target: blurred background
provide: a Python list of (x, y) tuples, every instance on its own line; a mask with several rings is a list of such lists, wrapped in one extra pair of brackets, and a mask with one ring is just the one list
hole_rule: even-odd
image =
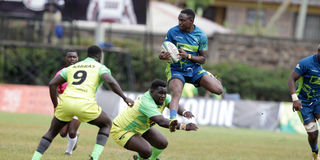
[[(52, 109), (46, 86), (58, 70), (64, 67), (63, 51), (67, 49), (74, 49), (78, 51), (80, 61), (86, 56), (86, 50), (88, 46), (96, 44), (102, 47), (104, 51), (103, 63), (109, 68), (127, 94), (134, 98), (147, 90), (152, 80), (156, 78), (166, 80), (165, 71), (166, 63), (158, 59), (161, 45), (168, 30), (178, 24), (178, 15), (183, 8), (191, 8), (196, 11), (195, 24), (203, 30), (208, 36), (208, 57), (204, 68), (212, 73), (221, 80), (225, 90), (223, 95), (219, 96), (208, 93), (203, 88), (185, 87), (184, 96), (180, 103), (197, 115), (196, 123), (203, 125), (238, 127), (295, 132), (304, 132), (302, 125), (296, 125), (298, 118), (291, 110), (291, 99), (287, 85), (287, 79), (300, 59), (316, 53), (317, 47), (320, 42), (320, 0), (157, 0), (125, 0), (121, 1), (101, 0), (0, 0), (0, 111), (9, 112), (36, 113), (52, 114)], [(102, 97), (106, 95), (113, 96), (106, 88), (98, 91), (98, 100), (104, 109), (108, 110), (108, 105), (118, 105), (123, 109), (124, 103), (116, 97), (112, 101), (104, 101)], [(50, 108), (40, 112), (27, 107), (44, 105)], [(112, 111), (111, 118), (121, 110)]]

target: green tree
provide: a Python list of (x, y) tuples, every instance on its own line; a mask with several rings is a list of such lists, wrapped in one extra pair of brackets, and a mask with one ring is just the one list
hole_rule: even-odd
[(187, 0), (186, 3), (187, 8), (193, 9), (197, 14), (197, 15), (202, 16), (203, 12), (203, 10), (209, 6), (210, 6), (210, 4), (214, 3), (214, 0)]
[(238, 62), (222, 62), (213, 66), (206, 65), (206, 69), (222, 80), (222, 84), (226, 89), (228, 93), (239, 93), (242, 99), (259, 100), (284, 101), (290, 101), (289, 90), (287, 86), (288, 77), (292, 70), (285, 68), (280, 68), (273, 70), (271, 70), (260, 67), (251, 66), (247, 64)]

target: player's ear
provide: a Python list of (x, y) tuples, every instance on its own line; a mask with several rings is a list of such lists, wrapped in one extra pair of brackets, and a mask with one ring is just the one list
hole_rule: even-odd
[(152, 95), (154, 92), (154, 90), (150, 88), (150, 94)]
[(190, 17), (189, 16), (189, 20), (193, 23), (194, 22), (194, 18)]

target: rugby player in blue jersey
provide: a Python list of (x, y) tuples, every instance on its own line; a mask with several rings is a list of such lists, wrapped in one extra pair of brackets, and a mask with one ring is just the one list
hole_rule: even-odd
[[(318, 153), (318, 127), (316, 123), (320, 116), (320, 44), (318, 47), (318, 53), (308, 57), (302, 59), (296, 66), (290, 77), (289, 76), (288, 84), (293, 103), (293, 111), (297, 111), (301, 120), (303, 123), (305, 128), (308, 135), (308, 141), (310, 145), (312, 153), (313, 160), (320, 160)], [(297, 91), (295, 82), (300, 79), (299, 85)]]
[[(174, 132), (177, 124), (176, 116), (183, 87), (186, 82), (191, 83), (197, 87), (201, 86), (211, 92), (219, 95), (222, 94), (223, 90), (222, 84), (211, 74), (203, 69), (201, 65), (205, 63), (207, 54), (207, 36), (198, 26), (194, 25), (194, 21), (195, 15), (194, 11), (190, 9), (185, 9), (180, 12), (178, 17), (179, 25), (176, 26), (170, 29), (167, 33), (165, 41), (169, 41), (176, 45), (179, 50), (179, 54), (181, 58), (177, 63), (168, 63), (166, 70), (168, 85), (172, 98), (170, 105), (169, 103), (170, 113), (170, 118), (171, 122), (169, 128), (171, 132)], [(162, 60), (170, 60), (170, 55), (168, 52), (162, 51), (158, 57)]]

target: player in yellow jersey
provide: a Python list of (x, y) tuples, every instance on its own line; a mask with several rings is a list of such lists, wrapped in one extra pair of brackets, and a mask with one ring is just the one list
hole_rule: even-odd
[[(93, 125), (96, 125), (99, 129), (94, 148), (92, 153), (90, 159), (97, 160), (101, 154), (108, 138), (112, 123), (111, 121), (104, 111), (100, 108), (95, 100), (95, 96), (98, 86), (104, 82), (130, 106), (134, 105), (134, 101), (124, 95), (122, 90), (117, 81), (113, 78), (109, 69), (100, 63), (102, 52), (101, 48), (95, 45), (89, 47), (87, 51), (88, 54), (86, 59), (64, 69), (60, 74), (50, 81), (49, 86), (51, 99), (54, 106), (55, 112), (50, 128), (42, 138), (31, 160), (39, 160), (48, 148), (52, 141), (63, 127), (72, 120), (73, 116), (77, 116), (80, 122), (86, 122)], [(60, 96), (59, 104), (57, 100), (57, 86), (65, 82), (69, 82), (65, 90)]]
[[(161, 80), (154, 80), (151, 85), (150, 90), (146, 92), (140, 97), (135, 101), (134, 107), (128, 107), (115, 118), (113, 122), (112, 128), (110, 133), (114, 141), (123, 147), (129, 150), (133, 151), (138, 152), (139, 156), (135, 155), (134, 158), (135, 160), (148, 159), (154, 160), (158, 159), (159, 154), (167, 147), (168, 143), (167, 139), (156, 129), (152, 126), (156, 123), (160, 126), (165, 128), (169, 128), (170, 120), (163, 117), (162, 113), (166, 106), (167, 108), (171, 101), (171, 96), (166, 94), (166, 83)], [(185, 130), (188, 131), (193, 130), (197, 130), (197, 126), (192, 123), (187, 124), (183, 124), (177, 123), (177, 129)], [(177, 113), (187, 118), (192, 118), (193, 114), (189, 111), (185, 111), (180, 105)]]

